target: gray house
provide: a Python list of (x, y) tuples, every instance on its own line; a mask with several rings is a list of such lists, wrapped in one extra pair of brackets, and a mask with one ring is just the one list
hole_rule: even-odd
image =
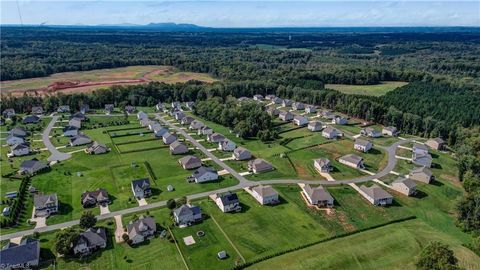
[(30, 152), (30, 147), (28, 143), (22, 143), (12, 146), (10, 152), (6, 155), (9, 157), (21, 156), (28, 155)]
[(162, 139), (164, 143), (164, 144), (169, 145), (177, 140), (177, 137), (174, 135), (168, 132), (167, 132), (162, 135)]
[(147, 239), (153, 238), (157, 230), (156, 223), (154, 219), (150, 217), (145, 216), (141, 215), (138, 219), (134, 221), (130, 221), (127, 227), (127, 232), (130, 240), (132, 244), (137, 244), (143, 242)]
[(250, 151), (245, 148), (241, 147), (237, 147), (233, 152), (233, 158), (236, 160), (247, 160), (251, 158), (252, 156)]
[(79, 129), (81, 128), (81, 124), (82, 120), (79, 118), (75, 117), (71, 119), (70, 119), (68, 123), (70, 123), (67, 125), (77, 127)]
[(170, 144), (169, 149), (170, 149), (170, 153), (174, 155), (179, 154), (183, 154), (188, 153), (189, 149), (188, 148), (184, 143), (177, 140)]
[(104, 189), (100, 188), (94, 191), (85, 191), (81, 196), (81, 201), (82, 205), (84, 208), (91, 207), (98, 205), (106, 205), (110, 203), (108, 192)]
[(262, 205), (275, 204), (279, 203), (279, 196), (277, 192), (269, 185), (258, 185), (258, 186), (251, 188), (249, 193)]
[(304, 104), (300, 102), (294, 102), (292, 105), (292, 109), (295, 110), (304, 110), (305, 108), (305, 104)]
[(197, 120), (195, 120), (191, 122), (189, 128), (191, 130), (197, 130), (205, 126), (203, 123)]
[(69, 116), (69, 120), (76, 118), (80, 120), (81, 121), (85, 121), (86, 119), (86, 118), (85, 114), (84, 114), (80, 112), (77, 112)]
[(225, 136), (219, 133), (212, 133), (214, 134), (207, 135), (207, 141), (214, 143), (217, 143), (222, 141), (226, 139)]
[(85, 151), (88, 154), (96, 154), (94, 155), (106, 153), (110, 151), (110, 150), (106, 145), (101, 143), (97, 141), (94, 141), (92, 145), (88, 147)]
[(202, 220), (202, 216), (201, 209), (199, 206), (193, 206), (186, 204), (184, 204), (178, 208), (173, 211), (174, 221), (175, 219), (175, 224), (182, 227), (186, 226), (190, 226), (192, 224)]
[(163, 135), (168, 132), (168, 129), (165, 128), (161, 126), (157, 127), (156, 127), (153, 129), (154, 135), (157, 139), (158, 138), (162, 137), (163, 140)]
[(31, 109), (31, 113), (35, 115), (42, 115), (43, 113), (44, 112), (42, 107), (38, 106), (33, 106)]
[(382, 133), (379, 131), (369, 127), (366, 128), (361, 130), (361, 132), (360, 132), (362, 135), (374, 138), (377, 138), (382, 136)]
[(233, 212), (233, 211), (237, 212), (241, 211), (242, 208), (239, 201), (238, 197), (236, 193), (228, 192), (221, 194), (214, 194), (213, 198), (215, 202), (222, 212), (226, 213), (229, 212)]
[(274, 170), (274, 167), (269, 163), (263, 159), (257, 159), (253, 160), (250, 160), (248, 163), (248, 170), (254, 173), (258, 173), (265, 172), (269, 171)]
[(293, 120), (294, 116), (291, 112), (283, 111), (282, 110), (279, 114), (279, 117), (282, 121), (287, 122)]
[(348, 154), (339, 158), (339, 162), (350, 167), (358, 169), (363, 169), (364, 167), (363, 162), (363, 158), (357, 155), (352, 154)]
[(106, 248), (107, 244), (107, 240), (106, 231), (104, 228), (90, 228), (85, 231), (79, 234), (78, 238), (77, 238), (73, 247), (73, 251), (75, 255), (84, 256), (88, 255), (97, 250)]
[(334, 139), (339, 135), (338, 131), (334, 128), (330, 126), (327, 126), (322, 132), (322, 136), (328, 139)]
[(16, 137), (25, 138), (28, 134), (27, 130), (24, 128), (26, 127), (18, 126), (9, 131), (9, 135)]
[(197, 157), (189, 155), (179, 159), (178, 161), (183, 168), (186, 169), (194, 169), (200, 167), (201, 167), (202, 163), (201, 159)]
[(422, 166), (430, 168), (432, 165), (432, 158), (430, 154), (426, 153), (418, 153), (414, 152), (412, 155), (412, 161), (415, 165)]
[(63, 135), (66, 137), (74, 137), (78, 135), (79, 129), (79, 128), (75, 126), (70, 126), (70, 125), (63, 128)]
[(323, 126), (323, 124), (319, 121), (310, 121), (308, 124), (307, 129), (313, 132), (316, 132), (322, 130)]
[(141, 179), (133, 180), (131, 183), (132, 192), (137, 199), (142, 199), (146, 197), (149, 197), (152, 193), (149, 179), (145, 178)]
[(24, 124), (35, 124), (39, 123), (40, 119), (38, 116), (34, 115), (29, 115), (25, 117), (24, 118), (22, 122)]
[(104, 107), (105, 112), (107, 115), (111, 114), (114, 110), (114, 104), (105, 104)]
[(213, 129), (207, 126), (204, 126), (197, 130), (197, 135), (208, 135), (213, 134)]
[(272, 107), (268, 107), (266, 110), (267, 114), (268, 114), (273, 117), (278, 116), (280, 112), (280, 111), (273, 106)]
[(189, 116), (186, 116), (181, 119), (181, 124), (184, 125), (190, 125), (192, 121), (193, 122), (195, 119), (193, 117)]
[(329, 207), (329, 208), (334, 206), (334, 199), (328, 191), (321, 186), (314, 188), (307, 184), (305, 184), (302, 188), (302, 193), (303, 195), (310, 205), (316, 205), (322, 207)]
[(47, 217), (58, 212), (58, 200), (56, 192), (51, 194), (44, 195), (42, 194), (38, 194), (34, 195), (34, 216), (37, 217)]
[(412, 148), (413, 153), (422, 154), (428, 154), (428, 150), (429, 151), (427, 146), (423, 144), (415, 143)]
[(218, 174), (216, 170), (212, 167), (206, 167), (202, 166), (194, 171), (191, 177), (195, 180), (196, 183), (200, 183), (217, 180), (218, 178)]
[(398, 136), (399, 133), (396, 127), (390, 126), (386, 127), (385, 126), (382, 130), (382, 134), (385, 135), (391, 136), (395, 137)]
[(5, 109), (2, 113), (3, 117), (8, 118), (10, 118), (15, 115), (15, 110), (12, 108), (9, 108)]
[(409, 175), (409, 179), (411, 179), (420, 182), (427, 183), (427, 184), (434, 180), (435, 178), (432, 173), (431, 170), (425, 167), (418, 167), (410, 171)]
[(12, 146), (23, 143), (25, 143), (25, 142), (24, 138), (10, 135), (6, 138), (6, 141), (7, 145)]
[(0, 250), (0, 261), (1, 265), (0, 269), (4, 270), (23, 269), (35, 269), (38, 267), (40, 259), (40, 245), (39, 240), (31, 238), (27, 238), (22, 240), (20, 244), (9, 242)]
[(50, 167), (47, 164), (37, 160), (38, 159), (33, 159), (31, 160), (26, 160), (21, 163), (19, 170), (19, 174), (28, 174), (33, 175), (44, 170), (48, 169)]
[(308, 113), (316, 113), (316, 111), (317, 111), (315, 106), (311, 105), (307, 105), (305, 108), (305, 112)]
[(362, 185), (360, 188), (360, 194), (371, 203), (374, 205), (384, 206), (387, 205), (392, 204), (393, 200), (393, 197), (388, 193), (379, 187), (379, 186), (375, 184), (369, 187)]
[(91, 138), (83, 134), (78, 134), (80, 135), (75, 136), (70, 139), (70, 145), (73, 146), (78, 146), (88, 144), (92, 142)]
[(288, 99), (284, 99), (282, 102), (282, 107), (291, 107), (293, 103), (293, 101)]
[(416, 192), (416, 186), (415, 182), (411, 179), (407, 178), (398, 178), (391, 184), (392, 188), (396, 191), (407, 196), (410, 196), (415, 194)]

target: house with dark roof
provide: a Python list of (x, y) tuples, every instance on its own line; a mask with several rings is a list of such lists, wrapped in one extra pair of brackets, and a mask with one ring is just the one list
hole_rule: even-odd
[(294, 116), (291, 112), (286, 111), (282, 111), (279, 113), (279, 117), (282, 121), (287, 122), (293, 120)]
[(300, 115), (295, 115), (293, 119), (294, 124), (298, 126), (303, 126), (307, 125), (309, 121), (308, 122), (308, 118), (305, 117)]
[(196, 183), (201, 183), (205, 182), (214, 181), (218, 179), (218, 172), (212, 167), (206, 167), (202, 166), (200, 167), (194, 171), (191, 177), (195, 180)]
[(326, 128), (322, 130), (322, 136), (328, 139), (336, 139), (339, 134), (340, 133), (336, 129), (331, 126), (327, 126)]
[(80, 233), (73, 246), (73, 253), (81, 257), (89, 255), (97, 250), (106, 248), (107, 244), (107, 239), (106, 230), (103, 228), (90, 228), (83, 232)]
[(407, 178), (397, 178), (391, 185), (393, 190), (394, 190), (402, 194), (407, 196), (411, 196), (415, 194), (416, 192), (416, 186), (415, 182), (411, 179)]
[(84, 114), (80, 112), (75, 112), (77, 113), (72, 114), (69, 116), (69, 120), (76, 118), (81, 121), (85, 121), (87, 119), (85, 115), (86, 114)]
[(174, 142), (177, 141), (177, 137), (174, 135), (168, 132), (167, 132), (162, 135), (162, 139), (164, 143), (164, 144), (169, 145)]
[(427, 146), (423, 144), (418, 143), (414, 143), (413, 148), (412, 146), (412, 151), (413, 153), (422, 154), (428, 154), (429, 151)]
[(292, 105), (292, 109), (297, 111), (300, 110), (304, 110), (305, 108), (305, 104), (300, 102), (293, 102)]
[(275, 117), (279, 115), (280, 111), (273, 106), (269, 107), (266, 110), (267, 114), (268, 114), (273, 117)]
[(132, 191), (134, 196), (138, 199), (140, 199), (148, 197), (152, 195), (151, 187), (149, 179), (145, 178), (141, 178), (143, 179), (137, 179), (132, 181), (131, 184)]
[(232, 157), (236, 160), (246, 160), (251, 159), (252, 155), (250, 151), (243, 147), (238, 147), (233, 151), (233, 155)]
[(130, 114), (129, 115), (134, 113), (136, 111), (136, 107), (135, 106), (127, 105), (124, 107), (124, 111), (128, 113), (126, 114)]
[(377, 138), (382, 136), (382, 134), (381, 132), (370, 127), (366, 127), (368, 128), (363, 129), (360, 131), (361, 135), (368, 136), (368, 137)]
[(161, 126), (160, 127), (156, 127), (153, 129), (154, 135), (157, 139), (158, 138), (162, 137), (163, 140), (163, 135), (168, 132), (168, 129)]
[(174, 118), (178, 121), (180, 121), (185, 117), (187, 116), (181, 111), (178, 111), (173, 114)]
[(28, 155), (30, 152), (30, 147), (28, 143), (22, 143), (12, 146), (10, 152), (6, 155), (9, 157), (21, 156)]
[(354, 143), (354, 149), (365, 153), (369, 151), (373, 146), (372, 142), (371, 142), (367, 140), (360, 139), (356, 139)]
[(105, 104), (104, 107), (105, 112), (108, 116), (109, 115), (114, 111), (114, 104)]
[(253, 100), (258, 101), (263, 101), (264, 99), (264, 97), (262, 95), (258, 94), (257, 94), (253, 96)]
[(105, 189), (99, 188), (97, 190), (93, 191), (86, 191), (81, 194), (81, 203), (84, 208), (97, 206), (98, 205), (106, 205), (110, 203), (108, 192)]
[(339, 158), (339, 162), (350, 167), (358, 169), (363, 169), (364, 167), (363, 162), (363, 158), (357, 155), (353, 154), (348, 154)]
[(259, 185), (248, 189), (250, 190), (249, 191), (249, 192), (253, 197), (255, 199), (262, 205), (276, 204), (280, 202), (278, 193), (269, 185)]
[(7, 243), (0, 251), (0, 269), (4, 270), (23, 269), (35, 269), (39, 266), (40, 258), (40, 244), (39, 240), (31, 238), (26, 238), (18, 244), (11, 242)]
[(27, 115), (29, 116), (25, 116), (22, 121), (23, 124), (35, 124), (39, 123), (40, 119), (38, 116), (34, 115)]
[(308, 124), (307, 129), (313, 132), (321, 131), (323, 127), (323, 126), (322, 122), (318, 121), (310, 121)]
[(180, 109), (181, 107), (181, 103), (178, 101), (173, 101), (172, 103), (171, 101), (171, 106), (172, 108), (176, 108)]
[(155, 123), (156, 122), (152, 120), (147, 117), (147, 118), (140, 119), (140, 121), (139, 122), (142, 127), (144, 127), (148, 128), (150, 125)]
[(69, 126), (73, 126), (79, 129), (81, 128), (82, 121), (81, 118), (73, 117), (75, 118), (70, 119), (68, 123)]
[(194, 104), (194, 102), (190, 101), (189, 102), (185, 102), (185, 107), (189, 109), (189, 110), (193, 110)]
[(283, 99), (278, 97), (276, 97), (271, 101), (275, 104), (282, 104), (283, 103)]
[(282, 107), (291, 107), (293, 103), (293, 101), (288, 99), (284, 99), (282, 102)]
[(414, 164), (418, 166), (422, 166), (430, 168), (432, 165), (432, 158), (430, 154), (426, 153), (419, 153), (413, 152), (412, 157), (412, 161)]
[(219, 133), (212, 133), (214, 134), (207, 135), (207, 140), (208, 142), (217, 143), (226, 139), (225, 136)]
[(306, 200), (307, 200), (310, 205), (316, 205), (322, 207), (329, 207), (329, 208), (334, 206), (334, 199), (327, 190), (320, 186), (313, 188), (308, 184), (304, 184), (306, 185), (302, 185), (302, 194)]
[(80, 112), (83, 114), (85, 114), (89, 112), (90, 110), (90, 108), (88, 104), (84, 104), (80, 106)]
[(177, 140), (170, 144), (169, 148), (172, 155), (180, 154), (184, 154), (189, 152), (188, 146), (184, 144), (184, 143)]
[(178, 160), (179, 164), (185, 169), (194, 169), (202, 166), (202, 162), (200, 158), (193, 156), (190, 155), (183, 157)]
[(213, 134), (213, 129), (207, 126), (204, 126), (197, 130), (197, 135), (208, 135)]
[(111, 150), (106, 145), (101, 143), (97, 141), (94, 141), (90, 146), (85, 149), (85, 153), (95, 155), (102, 154), (109, 152)]
[(190, 125), (192, 121), (193, 122), (195, 119), (193, 117), (189, 116), (186, 116), (181, 119), (181, 124), (184, 125)]
[(198, 206), (194, 206), (186, 204), (184, 204), (173, 211), (174, 221), (175, 219), (175, 224), (180, 227), (184, 227), (189, 226), (202, 220), (202, 215), (201, 208)]
[(17, 126), (9, 131), (9, 135), (17, 137), (23, 138), (28, 136), (28, 131), (24, 128), (26, 127), (21, 126)]
[(437, 138), (429, 139), (425, 144), (429, 147), (435, 150), (443, 150), (445, 146), (445, 144), (444, 140), (438, 137)]
[(15, 110), (12, 108), (9, 108), (5, 109), (2, 113), (3, 117), (8, 118), (10, 118), (14, 116), (15, 114)]
[(38, 194), (34, 195), (34, 216), (37, 217), (47, 217), (58, 212), (58, 204), (59, 206), (57, 195), (56, 193), (52, 193), (50, 194), (45, 195), (41, 194)]
[(162, 127), (161, 124), (156, 121), (151, 121), (148, 126), (148, 129), (152, 131), (157, 130)]
[(435, 179), (435, 178), (431, 170), (425, 167), (418, 167), (410, 171), (409, 175), (409, 179), (411, 179), (420, 182), (426, 183), (428, 184)]
[(399, 132), (396, 127), (391, 126), (387, 126), (382, 129), (382, 134), (385, 135), (394, 137), (398, 136)]
[(78, 134), (70, 139), (70, 146), (77, 146), (84, 145), (88, 144), (92, 142), (91, 138), (86, 135), (82, 134)]
[(31, 113), (35, 115), (42, 115), (44, 112), (43, 108), (40, 106), (33, 106), (31, 109)]
[(333, 167), (329, 159), (327, 158), (320, 158), (314, 160), (314, 168), (320, 173), (328, 173), (332, 171), (333, 169)]
[(225, 192), (227, 193), (213, 195), (213, 198), (215, 202), (222, 212), (226, 213), (229, 212), (238, 212), (242, 210), (237, 194), (232, 192)]
[(332, 120), (332, 124), (342, 125), (346, 125), (348, 122), (349, 121), (345, 118), (340, 116), (335, 116)]
[(74, 137), (78, 135), (79, 133), (79, 128), (75, 126), (72, 126), (68, 125), (63, 128), (63, 135), (66, 137)]
[(274, 170), (274, 167), (269, 163), (263, 159), (260, 159), (258, 158), (254, 160), (250, 160), (248, 163), (248, 170), (254, 173), (258, 173), (270, 171)]
[(276, 96), (271, 94), (267, 95), (265, 97), (266, 100), (273, 101)]
[(313, 105), (308, 105), (306, 106), (305, 107), (305, 113), (309, 114), (310, 113), (316, 113), (317, 111), (315, 106)]
[(155, 110), (158, 111), (162, 111), (164, 109), (164, 105), (163, 103), (159, 101), (155, 106)]
[(27, 160), (23, 161), (20, 165), (19, 171), (19, 174), (26, 174), (33, 175), (37, 173), (45, 170), (49, 168), (49, 165), (40, 161), (36, 159), (31, 159), (33, 160)]
[(201, 121), (195, 120), (191, 122), (189, 128), (191, 130), (197, 130), (205, 126)]
[(392, 204), (393, 200), (393, 196), (392, 196), (381, 188), (376, 184), (373, 185), (369, 187), (368, 187), (364, 185), (360, 186), (359, 191), (360, 189), (360, 194), (371, 203), (374, 205), (380, 206), (384, 206)]
[(127, 227), (127, 233), (132, 244), (138, 244), (144, 242), (145, 240), (153, 238), (157, 230), (156, 222), (153, 218), (146, 216), (141, 215), (138, 219), (134, 221), (130, 221)]
[(224, 139), (224, 140), (218, 142), (218, 150), (229, 152), (234, 151), (235, 147), (236, 149), (236, 144), (232, 141), (228, 139)]
[(23, 143), (25, 143), (25, 142), (24, 138), (10, 135), (6, 138), (6, 141), (7, 145), (12, 146)]

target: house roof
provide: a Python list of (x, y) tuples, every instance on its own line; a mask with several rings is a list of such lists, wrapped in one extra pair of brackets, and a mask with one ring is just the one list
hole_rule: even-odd
[(322, 127), (322, 123), (319, 121), (310, 121), (308, 125), (311, 127)]
[(80, 140), (91, 141), (90, 137), (86, 136), (88, 135), (81, 134), (79, 134), (75, 136), (70, 139), (70, 140), (72, 143), (78, 140)]
[(413, 148), (423, 150), (428, 152), (428, 147), (426, 145), (417, 143), (414, 143)]
[(306, 117), (298, 115), (296, 115), (295, 114), (294, 119), (300, 121), (305, 121), (305, 122), (309, 120), (306, 118)]
[(433, 174), (430, 169), (429, 169), (426, 167), (417, 167), (410, 171), (410, 174), (423, 173), (429, 176), (430, 178)]
[(29, 115), (27, 116), (23, 119), (23, 121), (24, 123), (28, 123), (39, 122), (40, 118), (38, 116), (34, 115)]
[(330, 166), (331, 163), (329, 159), (327, 158), (318, 158), (320, 159), (315, 159), (315, 161), (314, 162), (318, 164), (318, 165), (322, 167), (326, 166)]
[(258, 171), (262, 171), (269, 170), (273, 169), (273, 166), (269, 163), (263, 159), (256, 159), (248, 162), (249, 166), (250, 166), (256, 170)]
[(432, 158), (430, 154), (426, 153), (418, 153), (414, 152), (413, 155), (413, 161), (421, 160), (424, 159), (422, 160), (427, 160), (432, 161)]
[(353, 154), (348, 154), (343, 156), (339, 159), (341, 159), (348, 162), (356, 164), (359, 164), (363, 159), (363, 158), (357, 155)]
[(218, 174), (216, 170), (212, 167), (208, 167), (202, 166), (201, 167), (195, 170), (192, 175), (196, 178), (200, 177), (208, 173), (211, 173)]
[(77, 239), (76, 243), (77, 245), (83, 243), (84, 243), (89, 247), (94, 247), (101, 246), (105, 245), (107, 241), (106, 234), (106, 230), (103, 228), (90, 228), (85, 231), (81, 233)]
[(397, 130), (397, 128), (392, 126), (388, 126), (383, 128), (385, 130), (387, 130), (392, 132), (396, 132)]
[(194, 164), (200, 162), (201, 162), (200, 158), (193, 156), (189, 155), (184, 157), (183, 157), (179, 159), (179, 163), (183, 165), (187, 165)]
[(138, 187), (144, 190), (150, 188), (150, 182), (148, 178), (141, 178), (143, 179), (139, 179), (133, 180), (131, 184), (134, 188)]
[(252, 190), (262, 197), (268, 197), (278, 195), (278, 193), (269, 185), (258, 185), (260, 186), (253, 187)]
[(209, 140), (218, 141), (225, 140), (226, 138), (225, 136), (219, 133), (214, 133), (210, 135), (207, 136), (211, 139)]
[(217, 197), (219, 197), (222, 204), (224, 205), (228, 205), (236, 203), (239, 203), (239, 200), (237, 194), (232, 192), (229, 192), (221, 194)]
[(319, 201), (329, 201), (334, 200), (330, 193), (325, 189), (321, 186), (315, 187), (317, 188), (312, 188), (310, 185), (306, 184), (303, 188), (305, 192), (312, 200)]
[(25, 143), (20, 143), (13, 146), (11, 148), (12, 152), (14, 150), (19, 150), (29, 148), (29, 144), (24, 142)]
[(97, 201), (101, 201), (106, 200), (109, 198), (108, 193), (105, 189), (100, 188), (94, 191), (87, 191), (83, 193), (82, 193), (81, 197), (82, 203), (84, 203), (90, 199), (92, 198), (96, 200)]
[(173, 149), (180, 147), (186, 147), (186, 145), (184, 143), (177, 140), (175, 141), (174, 142), (170, 144), (170, 148)]
[(146, 216), (140, 216), (137, 220), (133, 221), (130, 221), (127, 227), (127, 231), (128, 233), (130, 238), (132, 238), (144, 231), (156, 231), (156, 223), (154, 219), (150, 217)]
[(394, 198), (391, 195), (378, 186), (378, 185), (375, 184), (369, 187), (363, 185), (359, 188), (370, 197), (375, 200), (380, 199)]
[(63, 133), (64, 132), (75, 130), (78, 130), (79, 128), (75, 126), (69, 125), (67, 127), (66, 125), (63, 129)]
[(0, 252), (1, 264), (4, 265), (19, 265), (24, 264), (29, 262), (33, 262), (38, 263), (40, 256), (40, 242), (36, 239), (28, 238), (23, 240), (19, 245), (11, 243), (7, 244)]
[(176, 136), (168, 132), (167, 132), (163, 134), (163, 138), (168, 139), (169, 137), (173, 137), (176, 138)]
[(75, 114), (70, 115), (69, 119), (78, 118), (80, 120), (85, 120), (86, 116), (85, 118), (85, 115), (80, 112), (76, 112)]
[(201, 121), (195, 120), (191, 122), (190, 125), (193, 128), (198, 129), (203, 127), (204, 126), (205, 126)]
[(356, 139), (355, 141), (355, 145), (360, 145), (364, 147), (366, 147), (371, 144), (371, 142), (367, 140), (360, 139)]
[(439, 144), (443, 144), (444, 142), (444, 140), (438, 137), (437, 138), (433, 138), (428, 140), (429, 141), (433, 141)]
[(280, 111), (279, 115), (281, 116), (294, 115), (290, 112), (286, 111)]
[(37, 160), (38, 159), (34, 159), (30, 160), (26, 160), (21, 163), (20, 168), (25, 169), (37, 169), (42, 168), (47, 166), (46, 164), (42, 162)]
[(402, 184), (406, 186), (407, 188), (412, 189), (410, 188), (415, 188), (416, 186), (415, 182), (413, 180), (406, 178), (398, 178), (392, 183), (395, 184)]
[(332, 133), (337, 132), (337, 130), (331, 126), (328, 126), (321, 132), (330, 133), (328, 134)]
[(27, 129), (26, 131), (25, 127), (21, 126), (18, 126), (9, 131), (9, 134), (13, 136), (22, 137), (26, 136), (27, 134)]
[(224, 147), (231, 143), (234, 145), (236, 144), (232, 141), (228, 139), (225, 139), (219, 142), (223, 147), (224, 145)]
[(196, 215), (201, 213), (201, 208), (198, 206), (192, 206), (185, 204), (174, 210), (174, 214), (178, 217), (186, 216), (191, 215)]
[(43, 195), (38, 194), (34, 196), (34, 204), (35, 208), (39, 209), (43, 208), (47, 204), (53, 203), (58, 204), (58, 200), (56, 192), (51, 194)]
[(249, 153), (251, 152), (247, 149), (243, 147), (236, 147), (238, 148), (234, 149), (234, 153), (240, 155), (244, 154), (245, 153)]

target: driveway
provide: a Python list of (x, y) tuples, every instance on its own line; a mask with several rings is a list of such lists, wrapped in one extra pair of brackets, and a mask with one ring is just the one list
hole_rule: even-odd
[(46, 160), (51, 161), (62, 161), (70, 158), (72, 154), (63, 153), (57, 150), (55, 146), (51, 143), (49, 136), (50, 133), (53, 127), (58, 120), (60, 116), (53, 116), (52, 119), (43, 132), (42, 136), (42, 140), (46, 148), (51, 154), (49, 158)]
[(137, 199), (137, 201), (139, 205), (140, 206), (144, 206), (148, 204), (145, 198), (141, 198), (143, 199)]
[(116, 243), (120, 243), (124, 241), (123, 240), (122, 236), (125, 232), (122, 221), (122, 216), (120, 215), (116, 215), (118, 216), (114, 216), (115, 222), (116, 223), (115, 236)]
[(102, 206), (104, 205), (101, 205), (99, 206), (100, 210), (100, 215), (102, 215), (110, 213), (110, 211), (108, 205)]

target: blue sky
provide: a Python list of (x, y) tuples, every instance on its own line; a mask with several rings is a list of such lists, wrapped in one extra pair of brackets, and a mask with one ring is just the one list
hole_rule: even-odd
[(20, 24), (20, 14), (24, 24), (42, 24), (73, 25), (82, 24), (87, 25), (110, 24), (147, 24), (151, 22), (164, 22), (191, 23), (204, 26), (217, 27), (261, 27), (292, 26), (296, 27), (309, 26), (463, 26), (480, 26), (480, 1), (375, 1), (371, 0), (335, 1), (320, 0), (300, 1), (255, 1), (251, 0), (243, 1), (222, 0), (206, 1), (134, 1), (90, 0), (76, 1), (68, 0), (58, 1), (24, 0), (13, 1), (7, 0), (1, 0), (1, 24)]

